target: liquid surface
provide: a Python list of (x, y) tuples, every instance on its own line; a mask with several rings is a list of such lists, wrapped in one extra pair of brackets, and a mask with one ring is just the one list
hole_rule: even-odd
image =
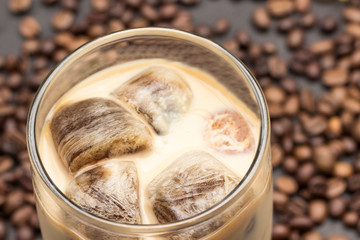
[[(70, 172), (58, 155), (50, 130), (49, 123), (54, 113), (62, 106), (89, 98), (98, 97), (109, 99), (125, 107), (124, 103), (111, 94), (114, 90), (143, 71), (151, 67), (164, 67), (172, 69), (182, 76), (189, 86), (193, 95), (192, 101), (187, 112), (178, 119), (171, 123), (167, 134), (159, 135), (150, 127), (153, 136), (153, 145), (151, 150), (124, 155), (116, 158), (102, 160), (106, 161), (130, 161), (135, 163), (139, 180), (139, 191), (141, 218), (143, 224), (158, 222), (147, 199), (146, 190), (151, 181), (174, 162), (180, 155), (193, 150), (202, 150), (212, 155), (241, 179), (245, 175), (251, 164), (254, 157), (260, 129), (260, 121), (244, 104), (231, 95), (211, 76), (199, 70), (180, 63), (157, 59), (136, 61), (112, 67), (95, 74), (77, 85), (63, 96), (51, 110), (41, 135), (39, 148), (42, 161), (47, 172), (52, 180), (61, 191), (65, 192), (68, 185), (76, 176), (94, 167), (94, 164), (85, 167), (74, 173)], [(218, 113), (226, 111), (235, 111), (242, 115), (249, 127), (249, 132), (252, 136), (252, 145), (249, 149), (239, 152), (220, 151), (215, 147), (209, 146), (206, 132), (209, 119)], [(132, 110), (131, 113), (146, 124), (149, 124)], [(101, 164), (101, 161), (95, 164)]]

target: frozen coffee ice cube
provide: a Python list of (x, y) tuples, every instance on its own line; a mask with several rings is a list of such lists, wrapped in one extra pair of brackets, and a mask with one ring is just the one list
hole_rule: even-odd
[(103, 165), (95, 167), (76, 176), (69, 185), (66, 192), (67, 197), (86, 211), (103, 218), (122, 223), (140, 223), (140, 217), (138, 189), (138, 177), (136, 168), (134, 162), (120, 161), (110, 162)]
[(64, 106), (55, 113), (51, 121), (50, 126), (54, 142), (59, 154), (62, 159), (73, 173), (88, 163), (92, 163), (107, 158), (119, 156), (127, 153), (131, 153), (149, 148), (151, 145), (152, 137), (150, 131), (147, 126), (132, 115), (124, 108), (110, 100), (99, 98), (91, 98)]
[(239, 112), (231, 110), (225, 110), (212, 115), (207, 121), (205, 127), (204, 134), (204, 138), (208, 145), (213, 148), (220, 152), (229, 153), (237, 153), (242, 152), (248, 149), (252, 146), (253, 142), (253, 138), (249, 127), (247, 122)]
[(132, 107), (148, 121), (153, 127), (156, 132), (161, 135), (167, 133), (169, 126), (173, 120), (177, 118), (188, 110), (192, 99), (192, 91), (182, 77), (175, 71), (169, 68), (157, 66), (153, 66), (145, 70), (125, 84), (116, 89), (113, 93), (120, 100), (124, 101)]
[(195, 215), (208, 209), (223, 199), (239, 183), (240, 178), (227, 168), (218, 160), (213, 156), (203, 151), (191, 151), (182, 155), (166, 169), (161, 173), (149, 184), (148, 189), (149, 198), (152, 204), (153, 210), (157, 218), (160, 223), (167, 223), (185, 219)]

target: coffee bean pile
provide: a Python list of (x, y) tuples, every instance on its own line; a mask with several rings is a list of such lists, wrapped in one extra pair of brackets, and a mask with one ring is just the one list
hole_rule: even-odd
[[(263, 32), (275, 31), (284, 38), (291, 53), (290, 61), (277, 55), (278, 48), (272, 42), (258, 43), (246, 31), (238, 30), (231, 39), (224, 42), (223, 46), (248, 66), (259, 81), (268, 102), (272, 123), (271, 150), (273, 167), (284, 170), (282, 176), (276, 179), (274, 194), (274, 216), (273, 239), (308, 240), (347, 240), (345, 236), (337, 235), (323, 236), (315, 229), (328, 218), (332, 218), (360, 232), (360, 156), (357, 152), (360, 140), (360, 0), (350, 0), (343, 4), (342, 19), (331, 16), (321, 18), (311, 10), (311, 0), (270, 0), (259, 1), (251, 16), (253, 27)], [(176, 28), (210, 38), (226, 34), (232, 26), (227, 18), (219, 18), (212, 24), (196, 24), (189, 9), (198, 4), (199, 0), (90, 0), (91, 11), (84, 16), (78, 17), (80, 0), (41, 0), (43, 4), (59, 10), (50, 20), (54, 33), (49, 37), (42, 37), (42, 26), (31, 14), (33, 0), (7, 0), (8, 10), (21, 19), (18, 31), (23, 39), (20, 54), (0, 55), (0, 239), (6, 239), (11, 233), (10, 229), (15, 229), (15, 238), (21, 240), (40, 239), (39, 225), (35, 209), (29, 159), (26, 149), (25, 129), (28, 110), (35, 92), (42, 81), (52, 68), (73, 50), (92, 39), (112, 32), (130, 28), (156, 26)], [(320, 96), (311, 89), (300, 88), (298, 78), (321, 84), (324, 88)], [(307, 32), (316, 29), (324, 35), (324, 39), (307, 45)]]

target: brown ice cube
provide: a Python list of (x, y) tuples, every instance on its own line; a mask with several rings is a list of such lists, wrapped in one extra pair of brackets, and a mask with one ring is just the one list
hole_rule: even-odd
[(191, 217), (208, 209), (220, 201), (229, 193), (233, 190), (236, 185), (240, 182), (240, 178), (227, 168), (218, 160), (213, 156), (203, 151), (191, 151), (182, 155), (166, 169), (162, 172), (149, 184), (148, 189), (149, 198), (152, 204), (153, 210), (157, 218), (160, 223), (167, 223), (185, 219)]
[(83, 209), (97, 216), (120, 223), (141, 223), (139, 206), (138, 185), (138, 177), (136, 168), (134, 163), (125, 161), (117, 161), (115, 162), (110, 162), (79, 174), (69, 185), (66, 192), (67, 197)]
[(121, 86), (113, 92), (114, 96), (130, 105), (132, 107), (147, 120), (158, 134), (166, 134), (172, 121), (176, 119), (188, 110), (192, 99), (192, 91), (183, 78), (175, 71), (169, 68), (158, 66), (153, 66), (145, 70), (125, 84)]
[(51, 120), (50, 127), (55, 145), (60, 156), (73, 173), (88, 163), (93, 163), (106, 158), (114, 157), (150, 148), (152, 139), (150, 131), (147, 126), (132, 115), (124, 108), (110, 100), (99, 98), (91, 98), (64, 106), (56, 112)]
[(207, 145), (215, 149), (220, 152), (229, 153), (237, 153), (245, 151), (249, 149), (253, 144), (253, 137), (248, 124), (244, 118), (239, 112), (231, 110), (225, 110), (212, 115), (207, 121), (204, 132), (204, 140), (206, 141)]

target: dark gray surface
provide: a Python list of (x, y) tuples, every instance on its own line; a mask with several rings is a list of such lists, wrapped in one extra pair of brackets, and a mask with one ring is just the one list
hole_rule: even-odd
[[(213, 40), (219, 43), (232, 36), (236, 30), (242, 29), (248, 31), (251, 35), (254, 41), (260, 43), (268, 41), (277, 45), (279, 54), (289, 60), (290, 55), (285, 43), (285, 37), (277, 33), (274, 20), (270, 30), (262, 33), (252, 27), (250, 18), (252, 10), (257, 6), (264, 4), (264, 1), (238, 0), (203, 0), (196, 8), (189, 8), (192, 12), (196, 23), (204, 23), (213, 24), (217, 18), (226, 17), (231, 21), (231, 30), (227, 35)], [(7, 0), (0, 0), (0, 55), (12, 53), (19, 53), (21, 46), (22, 40), (18, 32), (18, 24), (23, 16), (13, 16), (7, 9)], [(52, 34), (51, 23), (51, 16), (59, 9), (55, 6), (48, 7), (43, 5), (40, 0), (33, 0), (33, 6), (29, 13), (37, 18), (41, 24), (43, 31), (41, 37), (47, 37)], [(329, 219), (316, 229), (325, 237), (334, 233), (340, 233), (348, 237), (352, 240), (360, 239), (360, 237), (354, 229), (347, 228), (338, 220)], [(341, 9), (344, 4), (338, 1), (314, 2), (312, 8), (320, 17), (330, 15), (335, 16), (341, 19)], [(318, 93), (323, 89), (319, 83), (306, 81), (296, 76), (300, 86), (309, 88)], [(306, 42), (309, 43), (322, 38), (326, 38), (330, 35), (324, 35), (320, 33), (318, 28), (314, 28), (306, 36)], [(90, 1), (86, 0), (81, 0), (80, 16), (88, 11)], [(274, 179), (281, 174), (281, 170), (274, 170)], [(10, 233), (8, 240), (15, 239), (14, 233)]]

